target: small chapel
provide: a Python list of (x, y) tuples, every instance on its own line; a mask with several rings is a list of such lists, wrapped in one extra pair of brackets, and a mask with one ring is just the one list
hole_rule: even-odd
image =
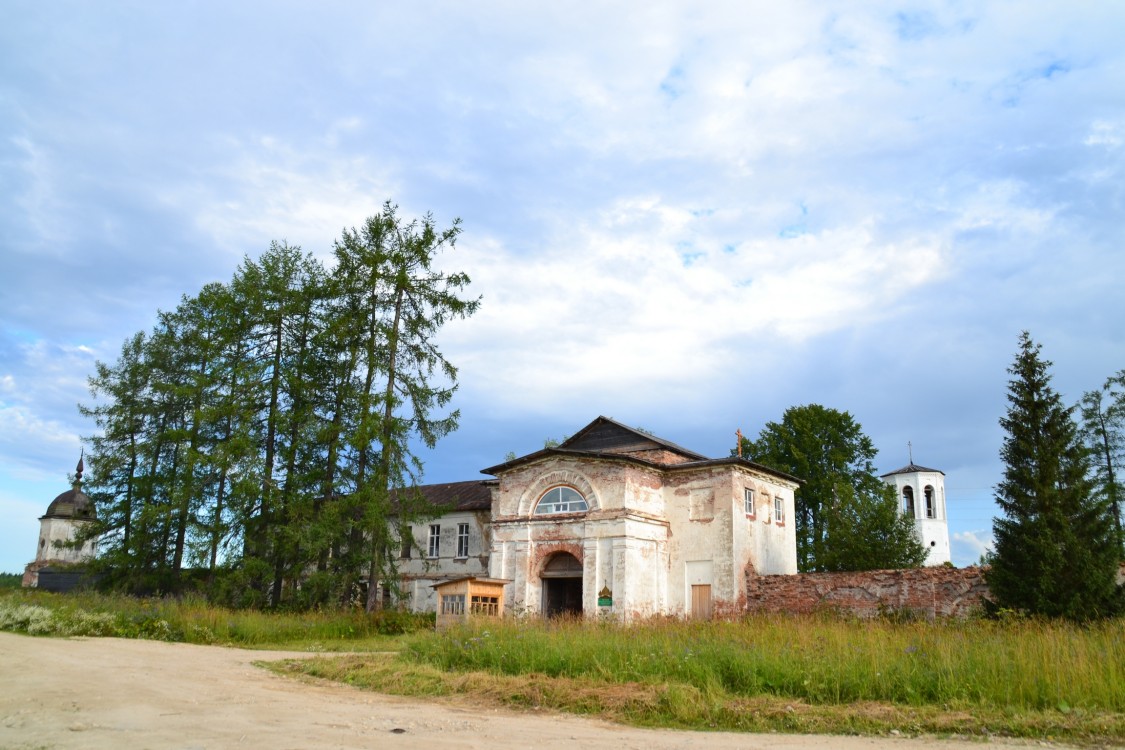
[(655, 615), (702, 617), (745, 609), (748, 576), (797, 573), (794, 498), (800, 479), (738, 456), (711, 458), (605, 417), (599, 417), (564, 442), (482, 470), (492, 478), (420, 487), (428, 502), (449, 509), (437, 519), (403, 529), (398, 588), (411, 610), (442, 612), (434, 587), (461, 578), (504, 582), (506, 609), (544, 615), (605, 615), (624, 620)]
[(49, 505), (44, 515), (40, 517), (40, 530), (35, 560), (25, 567), (22, 582), (23, 587), (34, 587), (54, 591), (67, 591), (78, 585), (83, 580), (84, 572), (81, 565), (96, 558), (97, 540), (91, 537), (78, 545), (71, 544), (79, 537), (79, 532), (96, 521), (94, 504), (81, 488), (85, 460), (80, 457), (71, 489), (59, 494)]

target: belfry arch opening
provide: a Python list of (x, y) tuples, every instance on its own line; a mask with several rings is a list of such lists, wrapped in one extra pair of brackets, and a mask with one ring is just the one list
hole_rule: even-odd
[(572, 615), (581, 615), (583, 611), (583, 564), (572, 554), (565, 552), (558, 552), (548, 559), (540, 575), (543, 586), (543, 612), (548, 617)]

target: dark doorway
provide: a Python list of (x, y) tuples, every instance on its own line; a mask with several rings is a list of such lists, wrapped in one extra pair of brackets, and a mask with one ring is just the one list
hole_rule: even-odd
[(558, 553), (548, 560), (541, 575), (543, 586), (543, 608), (547, 618), (563, 615), (580, 615), (583, 611), (582, 599), (583, 593), (582, 563), (570, 553)]
[(583, 610), (582, 603), (582, 579), (556, 578), (558, 579), (545, 579), (546, 616), (550, 617), (570, 615), (581, 615)]

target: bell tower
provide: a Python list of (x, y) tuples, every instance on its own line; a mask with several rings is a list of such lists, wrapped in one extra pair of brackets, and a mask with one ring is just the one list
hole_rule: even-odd
[(924, 563), (927, 567), (951, 563), (950, 543), (947, 520), (944, 475), (942, 471), (917, 465), (913, 461), (911, 445), (909, 465), (883, 475), (882, 479), (896, 489), (900, 512), (914, 519), (919, 539), (929, 552)]

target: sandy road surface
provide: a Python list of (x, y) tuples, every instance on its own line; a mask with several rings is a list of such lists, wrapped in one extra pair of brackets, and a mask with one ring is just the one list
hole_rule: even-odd
[[(981, 744), (938, 740), (703, 733), (634, 729), (576, 717), (524, 714), (381, 696), (343, 686), (300, 683), (252, 666), (252, 662), (294, 656), (289, 653), (255, 651), (122, 639), (45, 639), (0, 632), (0, 749), (9, 750), (39, 748), (257, 748), (272, 750), (334, 748), (427, 748), (476, 748), (480, 750), (562, 747), (656, 750), (667, 748), (729, 749), (803, 748), (851, 750), (972, 750)], [(1028, 743), (992, 742), (989, 748), (1028, 748)]]

